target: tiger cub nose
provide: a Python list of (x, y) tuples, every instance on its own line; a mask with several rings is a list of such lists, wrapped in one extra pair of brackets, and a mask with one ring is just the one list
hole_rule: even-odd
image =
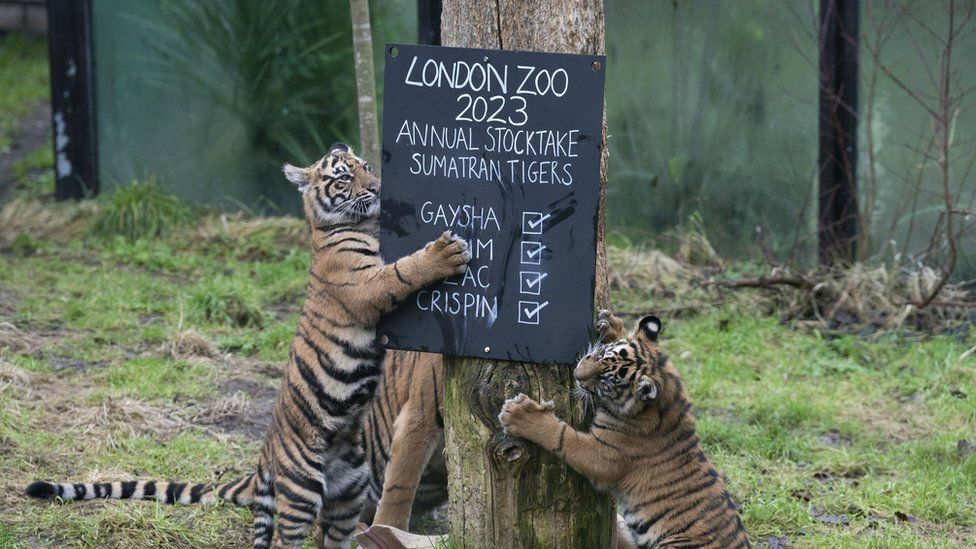
[(381, 179), (376, 179), (375, 181), (371, 182), (367, 185), (367, 189), (375, 194), (379, 194), (381, 189)]

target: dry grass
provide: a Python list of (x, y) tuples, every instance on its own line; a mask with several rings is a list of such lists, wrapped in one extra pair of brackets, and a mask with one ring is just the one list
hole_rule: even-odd
[(720, 256), (711, 244), (705, 232), (703, 219), (696, 213), (690, 217), (684, 227), (678, 231), (678, 251), (676, 257), (687, 264), (720, 268), (724, 266), (724, 262)]
[[(636, 247), (623, 250), (611, 248), (608, 254), (611, 288), (654, 300), (653, 310), (666, 312), (708, 311), (731, 299), (744, 311), (778, 314), (783, 320), (795, 321), (797, 326), (821, 329), (853, 328), (858, 329), (905, 329), (933, 332), (955, 329), (970, 322), (970, 316), (976, 309), (976, 294), (961, 284), (946, 283), (933, 303), (921, 310), (915, 305), (937, 287), (941, 274), (926, 265), (905, 270), (859, 263), (844, 269), (800, 273), (784, 267), (773, 267), (759, 277), (740, 278), (738, 274), (729, 275), (724, 272), (726, 263), (716, 255), (704, 234), (692, 220), (680, 235), (681, 245), (676, 256), (672, 258), (658, 250)], [(735, 284), (750, 281), (746, 286)]]
[(58, 403), (48, 403), (48, 409), (57, 415), (57, 425), (52, 428), (88, 436), (97, 443), (121, 435), (134, 436), (149, 435), (161, 440), (167, 440), (187, 427), (186, 421), (172, 408), (151, 404), (136, 398), (111, 396), (104, 398), (99, 404), (89, 405), (70, 402)]
[(609, 253), (608, 258), (610, 273), (610, 282), (613, 287), (626, 290), (644, 288), (654, 286), (665, 288), (688, 284), (692, 275), (692, 270), (683, 265), (676, 260), (657, 250), (637, 248), (628, 251), (614, 250)]
[(825, 327), (859, 326), (866, 325), (887, 329), (913, 329), (937, 332), (953, 328), (967, 322), (970, 311), (976, 309), (976, 297), (957, 284), (946, 284), (940, 292), (937, 300), (921, 310), (915, 304), (936, 287), (940, 275), (928, 267), (899, 272), (882, 267), (869, 267), (863, 264), (856, 264), (846, 269), (823, 274), (811, 273), (805, 276), (814, 284), (808, 288), (796, 288), (785, 290), (781, 294), (785, 299), (785, 317), (793, 319), (812, 318)]
[(196, 424), (207, 425), (218, 423), (224, 421), (247, 416), (250, 409), (250, 397), (242, 391), (238, 391), (231, 395), (221, 397), (202, 406), (188, 411), (187, 417), (189, 421)]
[(191, 233), (195, 242), (201, 247), (216, 245), (245, 246), (256, 239), (269, 238), (275, 244), (283, 248), (292, 247), (304, 247), (308, 245), (307, 229), (304, 220), (292, 217), (254, 217), (241, 213), (206, 217)]
[(196, 330), (191, 329), (187, 330), (183, 329), (179, 329), (176, 334), (163, 344), (160, 350), (166, 356), (177, 359), (197, 357), (212, 358), (217, 357), (217, 352), (207, 338)]
[(93, 201), (65, 202), (52, 205), (24, 199), (14, 199), (0, 208), (0, 246), (9, 245), (18, 235), (27, 234), (35, 238), (49, 238), (64, 240), (77, 236), (87, 229), (89, 221), (98, 210), (97, 204)]
[(0, 358), (0, 393), (12, 389), (25, 396), (29, 396), (35, 385), (38, 374), (35, 374), (16, 367), (2, 358)]
[(0, 322), (0, 348), (4, 348), (18, 353), (29, 354), (40, 347), (41, 341), (36, 335), (22, 331), (13, 324), (9, 322)]

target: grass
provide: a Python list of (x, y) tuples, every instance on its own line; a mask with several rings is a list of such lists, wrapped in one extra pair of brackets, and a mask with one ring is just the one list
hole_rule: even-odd
[(176, 228), (186, 226), (194, 216), (193, 210), (174, 195), (159, 184), (155, 177), (151, 176), (141, 181), (134, 181), (128, 186), (116, 187), (108, 196), (89, 226), (93, 234), (109, 237), (119, 236), (133, 241), (142, 238), (152, 238), (160, 236)]
[(9, 149), (18, 130), (21, 119), (49, 95), (49, 75), (46, 52), (46, 44), (43, 39), (26, 37), (18, 34), (10, 34), (0, 37), (0, 90), (4, 90), (0, 95), (0, 155)]
[(34, 200), (52, 195), (55, 185), (53, 165), (53, 147), (49, 141), (46, 145), (29, 153), (16, 161), (13, 166), (16, 189), (22, 196)]
[[(50, 154), (38, 152), (18, 161), (13, 201), (0, 208), (0, 483), (0, 547), (240, 547), (249, 539), (249, 512), (226, 505), (207, 507), (166, 507), (150, 502), (90, 502), (64, 505), (29, 501), (19, 494), (31, 479), (116, 480), (136, 476), (204, 482), (251, 471), (304, 295), (309, 257), (300, 220), (203, 214), (187, 208), (150, 181), (125, 188), (103, 200), (47, 205), (38, 202), (50, 171)], [(776, 321), (774, 301), (713, 291), (700, 285), (686, 265), (654, 250), (610, 250), (615, 309), (633, 317), (652, 310), (666, 319), (664, 344), (684, 376), (695, 401), (701, 439), (741, 505), (744, 523), (757, 547), (774, 537), (795, 547), (955, 547), (976, 545), (976, 459), (963, 441), (976, 442), (976, 352), (962, 358), (976, 338), (971, 327), (933, 336), (905, 330), (876, 332), (865, 338), (796, 327)], [(726, 264), (725, 273), (752, 273), (755, 265)]]
[[(157, 238), (102, 238), (80, 231), (71, 236), (25, 233), (36, 241), (30, 255), (0, 250), (0, 319), (15, 329), (0, 330), (0, 538), (6, 546), (54, 545), (72, 547), (241, 546), (248, 535), (248, 512), (227, 506), (166, 508), (150, 502), (103, 502), (62, 505), (26, 501), (19, 493), (32, 478), (115, 479), (133, 476), (209, 481), (226, 471), (225, 479), (251, 469), (259, 441), (247, 422), (267, 416), (281, 362), (286, 358), (307, 273), (308, 254), (290, 221), (206, 218)], [(976, 544), (976, 458), (957, 450), (958, 441), (976, 438), (976, 357), (960, 358), (973, 342), (972, 331), (930, 338), (894, 333), (863, 338), (794, 330), (743, 299), (733, 297), (667, 321), (664, 339), (695, 400), (702, 440), (741, 504), (746, 526), (755, 542), (784, 537), (795, 547), (951, 547)], [(632, 312), (672, 309), (661, 289), (633, 283), (614, 292), (617, 309)], [(622, 270), (626, 263), (615, 251), (611, 262)]]

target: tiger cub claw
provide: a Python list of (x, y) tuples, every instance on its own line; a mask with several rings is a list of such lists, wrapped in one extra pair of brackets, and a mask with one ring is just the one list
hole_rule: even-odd
[(498, 416), (499, 421), (505, 434), (511, 436), (524, 438), (524, 434), (536, 426), (540, 418), (552, 414), (555, 407), (553, 400), (538, 402), (524, 394), (520, 394), (515, 397), (505, 401)]
[(467, 265), (471, 258), (471, 254), (467, 242), (450, 231), (446, 231), (434, 241), (427, 246), (433, 256), (438, 268), (444, 268), (444, 276), (452, 276), (462, 274), (467, 270)]
[(601, 309), (598, 314), (598, 319), (596, 324), (601, 343), (608, 343), (615, 340), (624, 339), (626, 336), (626, 328), (622, 320), (617, 317), (608, 309)]

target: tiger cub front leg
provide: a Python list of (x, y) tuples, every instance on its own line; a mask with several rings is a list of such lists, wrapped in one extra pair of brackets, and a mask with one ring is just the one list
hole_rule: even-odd
[(532, 442), (562, 458), (568, 465), (591, 481), (603, 484), (612, 482), (616, 479), (618, 472), (612, 455), (608, 455), (608, 447), (595, 439), (591, 434), (580, 432), (555, 416), (553, 402), (538, 403), (523, 393), (505, 402), (498, 417), (505, 434)]
[(407, 296), (440, 280), (464, 273), (471, 257), (466, 241), (446, 230), (438, 239), (429, 243), (422, 249), (396, 261), (378, 268), (370, 274), (366, 282), (358, 286), (356, 291), (350, 297), (368, 301), (373, 307), (383, 313), (391, 311)]
[(449, 231), (446, 231), (435, 240), (429, 243), (422, 249), (408, 256), (397, 261), (393, 265), (399, 273), (402, 282), (407, 286), (411, 287), (411, 292), (422, 288), (440, 280), (455, 275), (463, 274), (471, 257), (467, 243), (462, 239)]

